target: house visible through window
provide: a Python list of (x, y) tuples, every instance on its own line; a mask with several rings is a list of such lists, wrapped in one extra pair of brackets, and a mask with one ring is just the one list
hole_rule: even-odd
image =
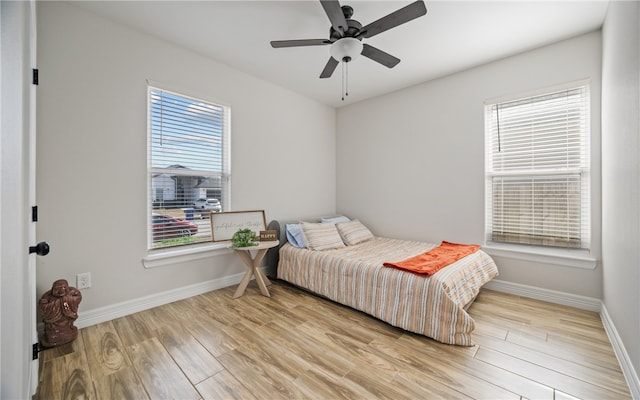
[(485, 104), (486, 159), (486, 226), (487, 242), (495, 242), (588, 249), (590, 245), (590, 111), (588, 86), (580, 86), (511, 101)]
[(228, 107), (181, 95), (149, 86), (148, 97), (149, 117), (148, 121), (149, 181), (149, 248), (157, 248), (211, 241), (211, 231), (209, 219), (210, 213), (228, 209), (229, 165), (228, 137), (230, 111)]

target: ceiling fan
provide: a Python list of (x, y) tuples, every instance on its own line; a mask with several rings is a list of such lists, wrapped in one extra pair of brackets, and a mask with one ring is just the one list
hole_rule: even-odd
[(353, 14), (353, 8), (347, 5), (341, 6), (338, 0), (319, 0), (331, 23), (328, 39), (307, 39), (271, 41), (271, 47), (276, 48), (308, 46), (331, 45), (330, 52), (331, 56), (320, 75), (320, 78), (330, 78), (340, 61), (348, 63), (360, 54), (387, 67), (392, 68), (399, 63), (399, 59), (377, 48), (362, 42), (362, 38), (369, 38), (426, 14), (426, 6), (422, 0), (418, 0), (363, 27), (361, 23), (351, 18)]

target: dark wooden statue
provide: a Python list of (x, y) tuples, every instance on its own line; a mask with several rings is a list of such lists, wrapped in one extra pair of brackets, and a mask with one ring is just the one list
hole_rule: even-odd
[(74, 326), (74, 322), (78, 317), (77, 310), (82, 299), (82, 295), (78, 289), (69, 286), (67, 280), (61, 279), (54, 282), (51, 290), (44, 293), (39, 302), (39, 308), (42, 315), (45, 326), (44, 335), (41, 341), (42, 345), (46, 347), (53, 347), (68, 343), (76, 339), (78, 334), (77, 327)]

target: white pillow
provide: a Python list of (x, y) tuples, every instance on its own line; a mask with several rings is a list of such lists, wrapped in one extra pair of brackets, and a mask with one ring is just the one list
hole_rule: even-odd
[(301, 222), (302, 229), (307, 246), (310, 250), (326, 250), (346, 247), (345, 246), (341, 237), (337, 230), (336, 225), (331, 223), (315, 223)]
[(347, 245), (353, 245), (364, 242), (368, 240), (373, 239), (374, 237), (370, 230), (365, 226), (357, 219), (347, 222), (336, 223), (336, 227), (343, 241)]
[(348, 217), (344, 216), (337, 216), (333, 217), (322, 217), (321, 220), (322, 223), (333, 223), (346, 222), (351, 220)]

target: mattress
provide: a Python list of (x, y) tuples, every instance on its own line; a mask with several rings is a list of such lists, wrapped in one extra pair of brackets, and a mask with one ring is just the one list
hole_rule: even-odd
[(402, 329), (427, 336), (443, 343), (465, 346), (473, 346), (471, 334), (476, 326), (464, 307), (474, 299), (483, 285), (499, 274), (493, 259), (481, 250), (459, 260), (428, 277), (397, 269), (383, 266), (384, 262), (404, 260), (432, 249), (438, 245), (420, 242), (377, 237), (363, 243), (334, 250), (315, 251), (293, 247), (287, 242), (280, 248), (277, 277), (319, 295), (364, 312)]

